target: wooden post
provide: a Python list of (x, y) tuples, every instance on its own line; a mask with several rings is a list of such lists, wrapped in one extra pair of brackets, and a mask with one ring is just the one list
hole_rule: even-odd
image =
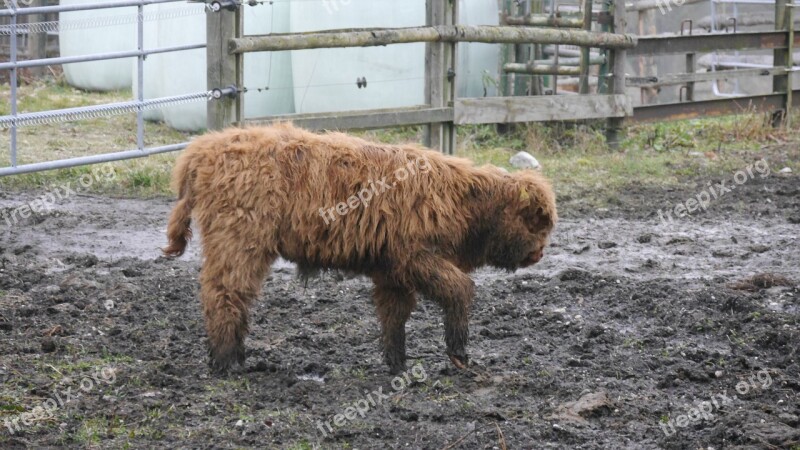
[[(446, 107), (452, 105), (455, 99), (455, 80), (456, 42), (431, 42), (426, 45), (425, 101), (433, 108)], [(446, 154), (452, 154), (455, 150), (455, 129), (452, 122), (444, 122), (440, 123), (432, 123), (426, 126), (424, 134), (424, 142), (426, 146), (437, 149)], [(455, 25), (457, 17), (456, 3), (444, 0), (426, 0), (426, 21), (428, 26), (449, 25)]]
[[(692, 74), (696, 72), (696, 60), (694, 51), (686, 54), (685, 63), (686, 61), (686, 74)], [(690, 102), (694, 100), (695, 81), (690, 81), (686, 83), (686, 96), (685, 101)]]
[[(638, 11), (638, 32), (639, 36), (656, 35), (655, 16), (655, 9), (642, 9)], [(638, 57), (639, 69), (638, 73), (640, 77), (652, 77), (658, 74), (657, 66), (654, 55), (641, 55)], [(654, 87), (641, 87), (641, 104), (647, 104), (654, 103), (657, 99), (658, 89)], [(689, 62), (687, 54), (687, 67)]]
[[(242, 55), (229, 53), (228, 44), (230, 39), (242, 37), (241, 18), (239, 7), (232, 11), (223, 8), (218, 11), (207, 11), (207, 90), (222, 89), (232, 85), (242, 88), (241, 81), (241, 63)], [(207, 126), (209, 130), (219, 130), (238, 123), (242, 120), (240, 101), (241, 94), (234, 97), (224, 97), (209, 101), (207, 108)]]
[(779, 127), (788, 123), (791, 109), (791, 88), (791, 78), (793, 41), (793, 28), (791, 8), (787, 8), (787, 0), (775, 0), (775, 30), (782, 30), (787, 32), (787, 48), (777, 49), (773, 50), (773, 67), (785, 67), (788, 69), (786, 73), (781, 75), (773, 75), (773, 93), (783, 93), (785, 97), (783, 109), (772, 113), (772, 127)]
[[(515, 44), (506, 44), (501, 46), (501, 54), (499, 66), (499, 73), (500, 79), (498, 96), (512, 96), (515, 76), (515, 74), (505, 73), (502, 68), (504, 64), (516, 62)], [(500, 25), (505, 25), (505, 18), (513, 15), (515, 9), (511, 0), (498, 0), (498, 4), (500, 17)]]
[[(47, 35), (45, 31), (28, 33), (27, 50), (27, 59), (42, 59), (46, 58), (46, 53)], [(35, 78), (41, 78), (47, 71), (47, 66), (30, 67), (30, 75)], [(44, 14), (36, 14), (28, 16), (29, 23), (37, 23), (42, 22), (46, 19)], [(31, 7), (35, 7), (44, 6), (44, 0), (33, 0)]]
[[(581, 60), (579, 82), (579, 94), (589, 94), (589, 79), (590, 57), (590, 47), (586, 46), (581, 48)], [(583, 20), (583, 30), (587, 31), (591, 31), (592, 23), (592, 0), (583, 0), (583, 5), (582, 7), (584, 15)]]
[[(610, 86), (611, 94), (625, 95), (626, 77), (625, 69), (626, 63), (626, 50), (617, 48), (611, 50), (611, 60), (612, 80)], [(620, 136), (622, 129), (622, 125), (624, 118), (611, 118), (607, 120), (606, 139), (608, 146), (613, 149), (618, 149), (621, 140)], [(626, 25), (626, 17), (625, 0), (613, 0), (613, 33), (625, 33)]]
[[(605, 94), (609, 92), (609, 84), (608, 75), (610, 71), (613, 58), (610, 49), (604, 49), (603, 51), (606, 56), (606, 63), (601, 65), (598, 71), (598, 82), (596, 92), (599, 93)], [(602, 2), (601, 11), (603, 13), (610, 13), (610, 5), (613, 0), (606, 0)], [(613, 28), (606, 22), (602, 22), (600, 25), (601, 32), (608, 32)]]
[[(531, 95), (544, 95), (544, 90), (543, 77), (535, 75), (531, 77)], [(533, 2), (531, 6), (531, 14), (543, 14), (544, 8), (544, 0), (530, 0)], [(543, 45), (539, 44), (533, 44), (533, 54), (532, 56), (534, 60), (540, 59), (544, 59)]]
[[(514, 62), (526, 64), (531, 61), (533, 56), (530, 50), (530, 44), (514, 44)], [(514, 75), (514, 86), (512, 95), (517, 96), (521, 96), (530, 95), (530, 90), (529, 85), (530, 77)], [(513, 16), (529, 16), (530, 12), (530, 4), (528, 0), (514, 1), (514, 12)]]

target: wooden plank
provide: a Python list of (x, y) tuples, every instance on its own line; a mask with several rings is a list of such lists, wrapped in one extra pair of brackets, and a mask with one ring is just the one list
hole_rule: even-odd
[(517, 97), (495, 97), (460, 99), (456, 100), (454, 111), (454, 121), (457, 125), (470, 124), (505, 123), (578, 120), (614, 117), (625, 117), (633, 112), (630, 101), (625, 95), (606, 95), (586, 94), (588, 95)]
[(549, 14), (526, 14), (522, 15), (508, 16), (502, 18), (501, 22), (506, 25), (525, 26), (553, 27), (560, 28), (582, 28), (584, 24), (582, 17), (572, 16), (552, 16)]
[(434, 108), (425, 106), (415, 107), (384, 109), (356, 111), (304, 114), (294, 114), (264, 117), (244, 120), (245, 125), (268, 125), (276, 122), (289, 121), (298, 126), (311, 130), (336, 130), (384, 128), (453, 121), (453, 107)]
[[(583, 30), (481, 25), (449, 25), (401, 28), (345, 29), (295, 33), (244, 36), (228, 40), (228, 50), (232, 53), (240, 53), (266, 51), (281, 51), (324, 48), (365, 47), (418, 42), (468, 42), (491, 43), (528, 43), (578, 45), (605, 48), (630, 48), (635, 47), (638, 39), (635, 35), (589, 32)], [(442, 5), (447, 8), (454, 8), (450, 1)]]
[[(719, 33), (715, 34), (674, 36), (645, 36), (639, 37), (636, 46), (627, 50), (628, 55), (661, 55), (673, 53), (685, 54), (690, 52), (705, 53), (730, 50), (765, 49), (787, 48), (787, 35), (785, 31), (758, 31), (756, 32)], [(795, 45), (799, 44), (799, 38), (795, 35), (794, 40)]]
[[(630, 122), (636, 123), (659, 122), (669, 120), (684, 120), (756, 112), (771, 112), (781, 108), (785, 99), (785, 94), (771, 94), (765, 95), (715, 99), (690, 102), (680, 102), (664, 104), (647, 105), (635, 107), (633, 116), (626, 119), (626, 123)], [(793, 101), (793, 106), (798, 108), (798, 101)], [(793, 93), (798, 94), (798, 90)]]
[(503, 66), (503, 71), (507, 73), (532, 74), (539, 75), (569, 75), (578, 76), (581, 72), (581, 68), (574, 65), (567, 65), (559, 62), (559, 65), (549, 64), (538, 64), (535, 62), (526, 64), (520, 63), (508, 63)]
[(698, 82), (756, 76), (767, 76), (775, 74), (786, 74), (786, 67), (776, 67), (774, 68), (754, 68), (731, 70), (720, 70), (712, 72), (670, 74), (659, 77), (652, 77), (657, 81), (648, 81), (648, 79), (643, 77), (636, 77), (633, 82), (629, 77), (626, 85), (630, 86), (651, 87), (683, 84), (691, 82)]
[[(237, 36), (238, 11), (228, 11), (224, 9), (218, 12), (210, 12), (206, 14), (207, 20), (207, 45), (206, 49), (207, 65), (207, 89), (212, 90), (218, 88), (223, 88), (237, 83), (237, 56), (229, 54), (226, 43)], [(218, 130), (229, 126), (239, 121), (237, 103), (235, 99), (226, 97), (221, 99), (211, 101), (207, 103), (207, 129), (212, 130)]]

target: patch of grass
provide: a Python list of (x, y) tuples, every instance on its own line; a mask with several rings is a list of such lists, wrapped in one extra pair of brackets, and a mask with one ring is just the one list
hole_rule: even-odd
[(287, 448), (289, 450), (313, 450), (314, 447), (306, 440), (302, 440), (302, 441), (290, 444)]

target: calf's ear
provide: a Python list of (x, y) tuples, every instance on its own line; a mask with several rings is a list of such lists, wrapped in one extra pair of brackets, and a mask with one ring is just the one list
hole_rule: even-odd
[(525, 188), (521, 187), (520, 188), (520, 193), (519, 202), (524, 208), (524, 206), (528, 206), (530, 203), (530, 195)]

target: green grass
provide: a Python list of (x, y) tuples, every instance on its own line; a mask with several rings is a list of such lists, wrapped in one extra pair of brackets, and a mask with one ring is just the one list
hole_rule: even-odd
[[(788, 130), (771, 128), (766, 115), (747, 113), (719, 118), (660, 123), (628, 127), (620, 149), (612, 151), (606, 147), (602, 130), (603, 122), (576, 125), (560, 123), (550, 124), (521, 124), (502, 134), (492, 125), (458, 127), (458, 155), (472, 159), (478, 164), (491, 164), (510, 169), (509, 158), (523, 149), (538, 159), (561, 197), (580, 196), (599, 207), (617, 192), (631, 185), (678, 185), (692, 178), (729, 175), (766, 155), (774, 172), (786, 166), (799, 171), (800, 133), (797, 125)], [(43, 127), (22, 127), (19, 136), (19, 164), (131, 149), (135, 147), (135, 116), (127, 115), (47, 126), (48, 133), (42, 133)], [(112, 163), (114, 177), (98, 180), (82, 192), (139, 197), (170, 195), (169, 182), (176, 153)], [(129, 100), (131, 91), (100, 93), (83, 92), (58, 82), (40, 82), (20, 88), (20, 111), (33, 111)], [(0, 189), (38, 189), (72, 183), (96, 169), (93, 165), (67, 169), (0, 178)], [(422, 127), (401, 127), (392, 129), (355, 132), (366, 138), (389, 143), (421, 142)], [(194, 134), (178, 132), (160, 123), (148, 123), (146, 133), (147, 146), (170, 144), (189, 140)], [(0, 132), (0, 148), (8, 148), (8, 132)], [(8, 97), (8, 86), (0, 86), (0, 97)], [(0, 105), (0, 114), (8, 113), (8, 101)], [(792, 123), (800, 123), (800, 115)]]

